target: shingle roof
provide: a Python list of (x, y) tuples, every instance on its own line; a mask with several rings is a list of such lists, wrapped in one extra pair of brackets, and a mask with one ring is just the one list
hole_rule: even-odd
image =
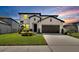
[(0, 19), (6, 19), (11, 17), (0, 16)]
[[(62, 22), (65, 22), (63, 20), (56, 18), (59, 16), (57, 15), (41, 15), (41, 13), (18, 13), (21, 14), (39, 14), (41, 16), (38, 16), (34, 15), (29, 17), (30, 18), (34, 16), (39, 17), (40, 17), (40, 20), (37, 22), (40, 22), (45, 19), (51, 17), (52, 17)], [(43, 19), (41, 19), (42, 16), (47, 16)]]
[(37, 14), (41, 15), (41, 13), (18, 13), (21, 14)]
[(9, 17), (1, 16), (0, 15), (0, 19), (9, 19), (14, 21), (19, 24), (17, 21)]
[(28, 18), (30, 18), (35, 16), (40, 18), (42, 17), (35, 15), (33, 15)]
[(58, 15), (40, 15), (43, 16), (54, 17), (58, 17)]
[(62, 22), (64, 22), (64, 21), (58, 18), (57, 19), (58, 15), (41, 15), (44, 16), (48, 16), (46, 17), (45, 18), (38, 21), (39, 22), (40, 22), (50, 17), (52, 17)]
[(1, 21), (0, 21), (0, 24), (11, 25), (5, 22)]

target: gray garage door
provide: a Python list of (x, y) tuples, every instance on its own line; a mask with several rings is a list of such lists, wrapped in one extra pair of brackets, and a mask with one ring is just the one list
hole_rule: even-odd
[(59, 25), (42, 25), (42, 32), (45, 33), (59, 33), (59, 27), (60, 29)]

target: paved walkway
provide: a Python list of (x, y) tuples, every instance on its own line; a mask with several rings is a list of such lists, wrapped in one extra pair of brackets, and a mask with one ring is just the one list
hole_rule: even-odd
[(47, 42), (49, 47), (51, 50), (51, 51), (56, 52), (77, 52), (78, 51), (79, 53), (79, 39), (69, 36), (65, 35), (53, 34), (44, 34), (44, 36)]
[(0, 52), (51, 52), (49, 48), (47, 47), (49, 46), (0, 46)]

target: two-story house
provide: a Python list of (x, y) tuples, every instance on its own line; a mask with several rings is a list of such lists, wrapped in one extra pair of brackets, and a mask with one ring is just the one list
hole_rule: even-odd
[[(20, 22), (22, 22), (26, 24), (29, 24), (30, 26), (30, 30), (31, 28), (33, 32), (47, 33), (60, 33), (61, 35), (63, 27), (63, 23), (64, 21), (57, 18), (59, 16), (57, 15), (41, 15), (41, 13), (19, 13), (20, 17)], [(25, 18), (26, 15), (26, 20)]]

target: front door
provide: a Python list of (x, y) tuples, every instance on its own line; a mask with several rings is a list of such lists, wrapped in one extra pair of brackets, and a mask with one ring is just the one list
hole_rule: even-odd
[(37, 24), (34, 24), (34, 32), (37, 32)]

